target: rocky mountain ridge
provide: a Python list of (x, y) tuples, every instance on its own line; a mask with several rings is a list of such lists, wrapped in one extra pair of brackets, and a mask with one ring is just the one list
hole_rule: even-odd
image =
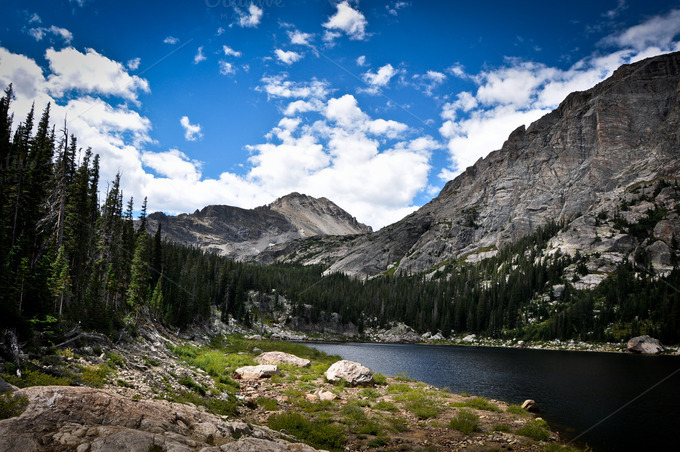
[(168, 216), (161, 212), (152, 213), (147, 218), (147, 228), (150, 233), (154, 233), (160, 223), (164, 238), (177, 243), (195, 246), (214, 251), (237, 260), (251, 259), (269, 246), (285, 243), (298, 239), (324, 235), (347, 235), (371, 232), (371, 228), (359, 222), (348, 213), (326, 198), (317, 198), (297, 193), (292, 193), (274, 201), (270, 204), (252, 209), (247, 209), (222, 205), (212, 205), (196, 211), (192, 214), (182, 214), (175, 216)]
[[(610, 77), (589, 90), (570, 94), (557, 109), (530, 125), (517, 128), (499, 150), (492, 152), (447, 184), (435, 199), (404, 219), (379, 231), (346, 240), (316, 240), (272, 248), (258, 258), (264, 261), (275, 260), (326, 264), (329, 272), (340, 272), (361, 278), (373, 277), (384, 273), (402, 275), (425, 272), (453, 259), (477, 260), (494, 255), (501, 248), (534, 231), (539, 226), (553, 221), (569, 225), (551, 243), (554, 252), (598, 254), (592, 270), (604, 273), (629, 256), (648, 256), (657, 271), (669, 271), (680, 235), (678, 212), (679, 191), (672, 187), (680, 174), (680, 53), (673, 53), (622, 66)], [(655, 212), (652, 237), (637, 236), (621, 225), (650, 218), (649, 212)], [(583, 285), (587, 287), (600, 281), (601, 277)]]

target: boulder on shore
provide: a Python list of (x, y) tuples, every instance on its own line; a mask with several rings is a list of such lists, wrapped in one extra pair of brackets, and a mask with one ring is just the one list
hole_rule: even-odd
[(301, 358), (296, 356), (292, 354), (276, 351), (272, 351), (270, 352), (266, 352), (261, 354), (254, 359), (260, 364), (269, 364), (273, 365), (286, 364), (293, 365), (299, 367), (310, 367), (310, 360)]
[(256, 380), (264, 378), (268, 378), (274, 375), (281, 375), (277, 365), (259, 365), (257, 366), (246, 366), (239, 368), (234, 371), (234, 375), (236, 379), (251, 380)]
[(664, 346), (660, 342), (660, 341), (647, 335), (643, 335), (630, 339), (627, 344), (627, 350), (632, 353), (655, 354), (661, 353), (665, 350)]
[(536, 412), (540, 411), (538, 404), (532, 399), (526, 399), (521, 406), (521, 408), (525, 409), (530, 412)]
[(335, 383), (344, 380), (352, 386), (373, 386), (374, 383), (372, 371), (368, 368), (359, 363), (346, 360), (342, 360), (333, 364), (324, 374), (327, 380), (331, 383)]

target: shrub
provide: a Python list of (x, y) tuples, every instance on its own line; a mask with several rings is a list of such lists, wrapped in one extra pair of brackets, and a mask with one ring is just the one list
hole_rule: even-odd
[(497, 412), (501, 410), (495, 405), (489, 402), (486, 398), (480, 397), (476, 397), (472, 399), (464, 402), (454, 403), (450, 406), (457, 407), (467, 407), (476, 409), (481, 410)]
[(402, 371), (403, 372), (399, 372), (395, 375), (394, 379), (398, 381), (409, 382), (413, 381), (408, 375), (407, 373)]
[(380, 373), (373, 375), (374, 383), (377, 385), (383, 386), (387, 384), (387, 377), (384, 375)]
[(87, 386), (95, 388), (99, 388), (103, 387), (104, 383), (106, 382), (106, 378), (111, 371), (109, 367), (105, 365), (99, 365), (97, 366), (89, 366), (84, 369), (81, 376), (82, 383)]
[(267, 423), (270, 428), (280, 431), (285, 430), (292, 435), (316, 448), (335, 450), (341, 450), (346, 442), (342, 427), (331, 423), (323, 422), (313, 422), (307, 419), (299, 413), (282, 413), (274, 415), (269, 418)]
[(398, 407), (391, 402), (385, 400), (381, 400), (373, 405), (373, 409), (377, 409), (377, 410), (393, 412), (399, 411)]
[(260, 397), (256, 400), (256, 404), (261, 407), (267, 411), (274, 411), (278, 408), (278, 404), (277, 400), (265, 397)]
[(452, 419), (449, 424), (449, 427), (453, 429), (458, 430), (464, 434), (468, 435), (476, 431), (480, 431), (479, 422), (479, 417), (470, 411), (465, 409), (460, 409), (457, 416)]
[(388, 419), (388, 427), (391, 431), (396, 432), (404, 432), (408, 430), (408, 425), (405, 419), (401, 417), (395, 416)]
[(50, 386), (54, 385), (59, 386), (67, 386), (72, 383), (71, 379), (67, 377), (59, 377), (44, 373), (37, 370), (27, 370), (22, 373), (22, 377), (18, 377), (14, 375), (3, 375), (3, 378), (9, 383), (21, 388), (33, 386)]
[(536, 419), (529, 422), (522, 427), (516, 431), (517, 434), (528, 437), (537, 441), (545, 441), (550, 438), (550, 434), (547, 423), (541, 419)]
[(10, 393), (2, 393), (0, 396), (0, 420), (18, 416), (25, 410), (29, 402), (27, 398), (22, 396), (15, 396)]
[(412, 389), (409, 385), (401, 383), (399, 383), (388, 386), (387, 391), (388, 394), (406, 393), (412, 391)]
[(113, 364), (112, 368), (113, 367), (117, 366), (118, 367), (125, 367), (126, 363), (126, 361), (124, 357), (119, 354), (113, 353), (107, 353), (106, 356), (109, 362)]
[(405, 403), (405, 408), (410, 411), (420, 419), (427, 419), (435, 417), (438, 415), (440, 410), (439, 403), (436, 399), (437, 394), (420, 388), (415, 388), (405, 393), (395, 396), (395, 401), (401, 401)]
[(514, 404), (508, 406), (507, 411), (509, 413), (521, 415), (528, 415), (528, 411), (520, 406), (521, 405), (514, 405)]
[(372, 388), (365, 388), (361, 390), (359, 394), (372, 400), (374, 400), (381, 395), (380, 394), (379, 392)]
[(509, 426), (502, 424), (498, 424), (500, 425), (496, 425), (493, 427), (493, 431), (502, 432), (508, 433), (511, 432), (511, 428)]
[(194, 381), (191, 377), (187, 376), (186, 376), (179, 379), (178, 382), (179, 383), (195, 391), (201, 395), (204, 396), (206, 395), (206, 391), (204, 387)]

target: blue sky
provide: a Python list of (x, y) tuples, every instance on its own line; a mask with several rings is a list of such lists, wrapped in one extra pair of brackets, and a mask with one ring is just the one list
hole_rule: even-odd
[(150, 211), (190, 212), (209, 204), (229, 204), (248, 208), (266, 204), (293, 191), (328, 198), (376, 229), (398, 220), (433, 198), (447, 181), (501, 145), (510, 132), (554, 109), (569, 92), (587, 89), (611, 74), (619, 65), (680, 49), (680, 1), (647, 1), (619, 0), (554, 2), (516, 1), (400, 1), (212, 0), (131, 2), (104, 0), (47, 0), (12, 3), (0, 21), (0, 89), (13, 82), (15, 125), (24, 118), (34, 100), (39, 113), (48, 101), (53, 103), (53, 120), (60, 129), (65, 119), (82, 146), (90, 147), (102, 157), (102, 188), (120, 171), (126, 197), (133, 196), (138, 206), (146, 195)]

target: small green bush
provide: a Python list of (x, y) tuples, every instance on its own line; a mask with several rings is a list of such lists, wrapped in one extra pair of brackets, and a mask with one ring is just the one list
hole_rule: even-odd
[(16, 375), (8, 375), (4, 374), (3, 377), (7, 382), (21, 388), (33, 386), (68, 386), (72, 384), (72, 379), (67, 377), (59, 377), (44, 373), (37, 370), (27, 370), (23, 372), (21, 377), (17, 377)]
[(374, 382), (376, 385), (383, 386), (387, 384), (387, 377), (384, 375), (380, 373), (373, 375)]
[(398, 384), (393, 384), (387, 387), (387, 393), (392, 394), (407, 393), (413, 390), (409, 385), (403, 383), (396, 383)]
[(126, 361), (124, 357), (119, 354), (113, 353), (107, 353), (106, 356), (109, 362), (113, 364), (113, 367), (117, 366), (118, 367), (125, 367), (126, 363)]
[(282, 413), (274, 415), (269, 418), (267, 423), (270, 428), (280, 431), (285, 430), (292, 435), (316, 448), (335, 450), (341, 450), (346, 442), (346, 438), (342, 427), (331, 423), (314, 422), (307, 419), (299, 413)]
[(381, 400), (373, 405), (373, 409), (384, 411), (393, 412), (399, 411), (398, 407), (391, 402), (385, 400)]
[(453, 429), (458, 430), (464, 434), (468, 435), (476, 431), (480, 431), (479, 422), (479, 417), (470, 411), (466, 409), (462, 409), (458, 412), (457, 416), (452, 419), (449, 424), (449, 427)]
[(81, 376), (82, 383), (89, 387), (98, 388), (102, 388), (105, 382), (107, 377), (111, 371), (111, 368), (105, 365), (98, 365), (96, 366), (89, 366), (84, 369)]
[(372, 388), (363, 388), (359, 393), (361, 396), (366, 397), (372, 400), (374, 400), (378, 397), (380, 396), (380, 392), (379, 392)]
[(527, 410), (523, 408), (519, 405), (514, 405), (514, 404), (508, 406), (507, 411), (509, 413), (521, 415), (527, 415), (529, 414)]
[(528, 437), (537, 441), (545, 441), (550, 438), (550, 434), (547, 423), (541, 419), (537, 419), (529, 422), (522, 427), (516, 431), (517, 434)]
[(402, 371), (403, 372), (399, 372), (395, 375), (394, 379), (398, 381), (409, 382), (413, 381), (408, 375), (407, 373)]
[(2, 393), (0, 396), (0, 420), (18, 416), (25, 410), (29, 402), (27, 397), (19, 396), (15, 396), (10, 393)]
[(201, 396), (205, 396), (206, 392), (205, 388), (201, 385), (195, 382), (191, 377), (187, 376), (186, 376), (179, 379), (178, 382), (179, 383), (195, 391), (201, 395)]
[(406, 420), (401, 417), (395, 416), (388, 419), (388, 427), (391, 431), (396, 432), (404, 432), (408, 430), (408, 425)]
[(265, 397), (260, 397), (256, 400), (256, 404), (261, 407), (267, 411), (273, 411), (277, 410), (278, 406), (278, 404), (277, 400)]
[(511, 432), (511, 428), (509, 426), (502, 424), (498, 424), (500, 425), (495, 425), (492, 430), (495, 431), (499, 432), (503, 432), (507, 433)]
[(488, 399), (481, 397), (476, 397), (472, 399), (464, 402), (454, 403), (450, 406), (457, 407), (467, 407), (476, 409), (481, 410), (497, 412), (501, 410), (495, 405), (489, 402)]

